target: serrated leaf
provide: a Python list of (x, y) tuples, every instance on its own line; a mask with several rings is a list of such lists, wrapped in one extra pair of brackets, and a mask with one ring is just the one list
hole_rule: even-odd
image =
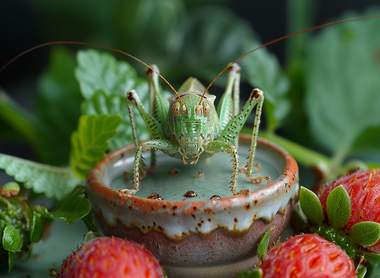
[(349, 196), (347, 192), (343, 186), (339, 184), (339, 186), (332, 190), (328, 196), (326, 202), (326, 208), (329, 221), (332, 227), (337, 230), (345, 225), (348, 221), (351, 215), (351, 201)]
[(356, 243), (363, 246), (370, 246), (377, 243), (379, 241), (380, 237), (380, 224), (375, 222), (369, 221), (365, 221), (354, 224), (348, 232), (351, 239)]
[(118, 127), (121, 122), (121, 117), (118, 115), (92, 115), (90, 116), (81, 116), (78, 125), (78, 130), (72, 134), (71, 140), (70, 161), (70, 165), (76, 176), (82, 179), (85, 179), (87, 172), (91, 170), (96, 164), (99, 161), (103, 158), (107, 149), (109, 141), (116, 133)]
[(33, 217), (31, 223), (30, 234), (30, 238), (31, 242), (37, 243), (38, 242), (41, 240), (43, 233), (44, 224), (43, 221), (36, 211), (33, 211)]
[(324, 220), (324, 215), (321, 203), (319, 199), (315, 193), (308, 189), (304, 187), (301, 187), (300, 192), (300, 196), (299, 198), (301, 207), (303, 212), (310, 221), (315, 224), (319, 226), (321, 226)]
[(32, 190), (36, 193), (43, 193), (48, 198), (55, 198), (59, 200), (74, 188), (77, 184), (81, 183), (81, 180), (74, 176), (70, 168), (66, 167), (56, 167), (49, 165), (42, 164), (4, 154), (0, 154), (0, 169), (3, 169), (10, 176), (14, 177), (15, 180), (19, 182), (23, 182), (25, 187)]
[(272, 232), (275, 227), (274, 226), (269, 229), (269, 230), (265, 232), (259, 243), (257, 250), (257, 255), (259, 259), (264, 259), (267, 253), (270, 237), (271, 232)]
[(2, 245), (5, 250), (12, 251), (19, 251), (22, 245), (22, 240), (21, 236), (14, 226), (10, 225), (7, 225), (2, 232)]
[[(266, 112), (268, 123), (267, 129), (272, 132), (281, 125), (281, 122), (289, 112), (291, 107), (290, 102), (286, 97), (286, 95), (290, 88), (290, 83), (282, 69), (275, 55), (271, 54), (265, 47), (256, 51), (245, 58), (244, 62), (248, 77), (248, 80), (252, 86), (260, 88), (264, 93), (265, 100), (264, 105), (264, 109)], [(251, 42), (244, 45), (245, 52), (250, 51), (260, 46), (261, 44), (257, 42)]]
[(59, 219), (64, 221), (69, 225), (78, 220), (86, 216), (90, 212), (91, 208), (90, 202), (86, 197), (84, 193), (85, 190), (83, 186), (76, 186), (70, 194), (66, 195), (56, 206), (52, 211), (48, 211), (44, 207), (46, 213), (53, 219)]
[[(380, 64), (378, 60), (378, 50), (380, 43), (378, 32), (380, 25), (380, 19), (371, 19), (342, 24), (323, 29), (315, 39), (310, 40), (307, 63), (305, 67), (306, 71), (306, 104), (310, 130), (317, 141), (336, 155), (341, 161), (353, 151), (353, 144), (361, 145), (358, 139), (368, 128), (380, 127), (380, 111), (378, 107), (380, 100), (379, 90), (380, 86)], [(378, 136), (374, 134), (371, 139), (373, 147), (378, 141)], [(345, 17), (353, 18), (360, 16), (355, 14), (351, 14)], [(371, 9), (371, 14), (379, 13), (379, 10)]]
[[(122, 115), (122, 121), (118, 129), (116, 134), (110, 141), (109, 145), (109, 149), (112, 150), (116, 149), (133, 142), (133, 139), (130, 121), (127, 105), (125, 102), (125, 96), (116, 95), (116, 94), (107, 95), (103, 90), (100, 90), (95, 93), (91, 99), (83, 102), (82, 107), (82, 113), (88, 115), (99, 115), (103, 114), (118, 115)], [(140, 140), (149, 139), (149, 132), (141, 116), (136, 116), (135, 119), (138, 132)], [(142, 101), (147, 105), (148, 100), (146, 92), (142, 96), (139, 92), (139, 97), (143, 97)], [(145, 90), (139, 90), (142, 92)]]
[(76, 65), (75, 56), (68, 50), (62, 46), (56, 46), (51, 49), (49, 64), (47, 68), (39, 78), (38, 83), (36, 104), (36, 112), (39, 122), (37, 129), (39, 137), (38, 141), (36, 142), (38, 154), (42, 157), (44, 162), (49, 164), (58, 165), (67, 163), (67, 157), (70, 147), (70, 139), (71, 133), (75, 130), (80, 113), (80, 105), (83, 99), (79, 89), (79, 85), (75, 78), (74, 72)]
[(118, 62), (113, 56), (107, 53), (100, 53), (94, 50), (89, 50), (87, 51), (78, 51), (77, 58), (78, 66), (75, 72), (76, 77), (80, 85), (82, 94), (85, 99), (91, 99), (95, 92), (100, 90), (104, 91), (106, 95), (114, 94), (125, 97), (126, 92), (135, 87), (137, 78), (135, 70), (127, 63), (123, 61)]

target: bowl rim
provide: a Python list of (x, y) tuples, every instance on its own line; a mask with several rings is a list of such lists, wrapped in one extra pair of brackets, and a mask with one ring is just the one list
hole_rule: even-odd
[[(280, 155), (285, 161), (285, 169), (277, 179), (263, 186), (248, 193), (223, 198), (215, 200), (183, 201), (157, 200), (140, 197), (125, 193), (122, 193), (110, 187), (103, 182), (102, 177), (103, 167), (109, 162), (118, 157), (122, 158), (124, 153), (135, 148), (135, 144), (129, 144), (109, 153), (87, 174), (86, 181), (87, 190), (91, 190), (95, 194), (103, 199), (119, 205), (128, 206), (132, 203), (134, 207), (139, 209), (140, 211), (149, 213), (163, 209), (175, 210), (182, 208), (182, 214), (191, 215), (196, 211), (205, 210), (204, 206), (208, 207), (207, 204), (216, 204), (217, 201), (219, 207), (224, 208), (230, 208), (233, 203), (245, 203), (245, 198), (261, 200), (268, 194), (264, 194), (263, 191), (277, 192), (284, 191), (283, 188), (286, 187), (286, 191), (290, 190), (298, 181), (298, 165), (292, 156), (284, 149), (271, 141), (258, 137), (257, 142), (258, 144), (272, 149)], [(239, 135), (239, 140), (244, 141), (251, 141), (252, 135)]]

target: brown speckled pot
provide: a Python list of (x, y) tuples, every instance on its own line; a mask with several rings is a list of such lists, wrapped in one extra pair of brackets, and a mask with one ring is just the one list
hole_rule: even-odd
[[(298, 199), (298, 167), (294, 159), (285, 151), (267, 140), (258, 139), (258, 149), (270, 149), (283, 169), (280, 176), (268, 184), (246, 194), (215, 200), (191, 201), (175, 201), (155, 200), (123, 194), (109, 187), (103, 180), (112, 173), (112, 165), (128, 156), (133, 154), (134, 145), (128, 145), (107, 155), (87, 176), (87, 194), (97, 221), (104, 234), (112, 235), (142, 243), (158, 258), (170, 278), (179, 277), (235, 277), (243, 271), (252, 269), (258, 261), (256, 255), (257, 244), (261, 235), (271, 227), (276, 226), (271, 235), (272, 242), (278, 238), (286, 229), (289, 223), (294, 202)], [(240, 136), (240, 142), (250, 142), (251, 138), (247, 136)]]

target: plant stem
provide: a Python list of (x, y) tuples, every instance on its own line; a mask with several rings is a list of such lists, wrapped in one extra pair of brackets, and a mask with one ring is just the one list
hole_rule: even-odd
[(34, 116), (25, 111), (10, 98), (6, 94), (4, 91), (0, 90), (0, 119), (2, 119), (21, 134), (25, 138), (30, 142), (35, 142), (39, 139), (35, 128), (34, 120)]

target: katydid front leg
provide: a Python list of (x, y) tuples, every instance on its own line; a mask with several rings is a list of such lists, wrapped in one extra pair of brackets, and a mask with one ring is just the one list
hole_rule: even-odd
[(168, 140), (162, 139), (159, 139), (155, 140), (151, 140), (141, 143), (137, 149), (135, 154), (133, 175), (134, 189), (126, 189), (120, 190), (120, 192), (134, 194), (139, 190), (140, 173), (141, 165), (141, 160), (142, 152), (152, 150), (157, 151), (155, 150), (160, 150), (168, 154), (173, 154), (177, 152), (178, 152), (178, 147), (174, 144)]

